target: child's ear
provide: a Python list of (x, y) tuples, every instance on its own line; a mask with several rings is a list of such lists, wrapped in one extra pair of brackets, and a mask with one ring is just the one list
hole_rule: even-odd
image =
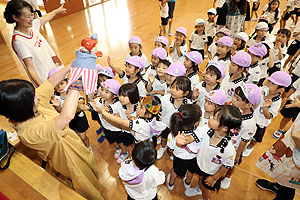
[(186, 97), (188, 94), (189, 96), (189, 93), (191, 92), (188, 91), (184, 92), (183, 96)]
[(216, 83), (221, 83), (223, 79), (224, 78), (222, 78), (215, 80), (218, 82)]
[(221, 126), (220, 129), (221, 131), (226, 132), (228, 131), (228, 127), (224, 126)]
[(254, 105), (250, 103), (248, 103), (245, 108), (249, 109), (253, 107), (254, 107)]
[(278, 88), (276, 91), (279, 93), (282, 93), (286, 90), (283, 88)]
[(145, 113), (145, 118), (149, 118), (147, 119), (152, 118), (152, 114), (148, 112)]

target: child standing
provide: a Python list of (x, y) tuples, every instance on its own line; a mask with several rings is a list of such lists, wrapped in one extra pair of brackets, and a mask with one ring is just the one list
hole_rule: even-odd
[(290, 18), (293, 13), (294, 15), (293, 11), (295, 7), (296, 1), (294, 0), (288, 0), (286, 4), (286, 8), (283, 13), (280, 20), (280, 29), (281, 29), (285, 28), (286, 24), (286, 21)]
[(268, 73), (267, 72), (268, 69), (273, 67), (274, 65), (273, 59), (272, 55), (273, 43), (267, 40), (268, 41), (263, 42), (262, 44), (266, 47), (267, 51), (266, 55), (263, 57), (261, 61), (259, 61), (260, 73), (260, 79), (257, 85), (261, 88), (264, 81), (267, 76)]
[(148, 80), (149, 75), (151, 74), (155, 76), (156, 74), (156, 69), (161, 60), (165, 60), (167, 57), (167, 53), (164, 48), (159, 47), (155, 49), (151, 52), (151, 62), (150, 66), (147, 71), (143, 76), (144, 81), (145, 80)]
[[(200, 176), (197, 188), (190, 188), (186, 189), (185, 194), (187, 196), (193, 196), (198, 195), (202, 192), (202, 198), (206, 200), (210, 199), (211, 191), (219, 190), (222, 178), (234, 165), (234, 162), (236, 153), (232, 144), (230, 135), (238, 129), (240, 128), (242, 121), (242, 116), (238, 108), (230, 105), (225, 105), (216, 110), (208, 122), (208, 126), (199, 127), (200, 131), (203, 135), (199, 148), (196, 158), (192, 162), (191, 167), (187, 169), (192, 173), (196, 173)], [(185, 136), (181, 134), (177, 136), (176, 141), (177, 145), (185, 145), (195, 140), (193, 136)]]
[(206, 53), (207, 49), (207, 36), (205, 33), (205, 23), (203, 19), (199, 18), (200, 19), (196, 19), (194, 23), (195, 27), (196, 30), (190, 35), (189, 42), (189, 47), (190, 51), (197, 51), (201, 54), (203, 58)]
[(262, 88), (263, 94), (262, 98), (259, 104), (254, 111), (254, 116), (256, 120), (256, 125), (257, 129), (255, 134), (250, 143), (247, 147), (243, 152), (243, 157), (248, 157), (253, 150), (256, 143), (261, 143), (266, 129), (271, 122), (273, 118), (277, 116), (279, 109), (281, 105), (281, 93), (285, 90), (283, 89), (291, 84), (291, 78), (286, 72), (282, 71), (276, 71), (271, 76), (266, 79), (264, 83), (264, 87)]
[(144, 68), (144, 62), (142, 58), (138, 56), (131, 56), (133, 57), (129, 57), (125, 62), (125, 70), (123, 70), (118, 67), (113, 66), (112, 62), (111, 61), (109, 56), (108, 59), (108, 63), (111, 68), (117, 73), (118, 73), (120, 78), (125, 82), (123, 83), (134, 83), (138, 88), (138, 92), (140, 96), (140, 97), (144, 97), (146, 94), (147, 81), (143, 79), (141, 74)]
[(127, 200), (158, 200), (157, 195), (157, 186), (165, 182), (165, 172), (161, 171), (154, 165), (156, 158), (157, 153), (154, 147), (152, 142), (148, 141), (141, 141), (135, 145), (132, 151), (132, 160), (127, 160), (122, 163), (118, 173), (125, 186), (126, 191), (128, 195)]
[[(252, 8), (250, 19), (254, 20), (257, 20), (258, 18), (258, 13), (257, 12), (260, 5), (260, 1), (262, 0), (252, 0), (253, 3)], [(253, 15), (254, 14), (255, 14), (255, 18), (253, 19), (252, 19)]]
[(211, 91), (220, 89), (220, 84), (222, 80), (222, 79), (225, 75), (225, 70), (223, 64), (216, 62), (210, 61), (207, 66), (204, 77), (204, 81), (200, 82), (196, 87), (193, 92), (192, 96), (193, 100), (197, 100), (197, 104), (202, 108), (204, 104), (205, 96)]
[[(172, 135), (170, 141), (168, 141), (168, 147), (174, 155), (173, 163), (173, 167), (170, 173), (168, 174), (167, 179), (168, 189), (173, 191), (176, 178), (179, 177), (184, 178), (184, 184), (185, 188), (189, 188), (192, 178), (192, 174), (187, 170), (190, 166), (192, 162), (191, 162), (196, 156), (196, 152), (187, 147), (183, 148), (177, 146), (175, 137), (180, 133), (182, 133), (187, 136), (192, 135), (198, 137), (198, 142), (200, 142), (202, 138), (202, 132), (197, 132), (197, 128), (199, 124), (202, 114), (201, 109), (198, 105), (192, 104), (187, 104), (179, 106), (178, 112), (173, 113), (170, 119), (170, 130)], [(189, 145), (194, 145), (193, 143)]]
[(230, 30), (226, 28), (222, 28), (220, 29), (219, 29), (215, 36), (215, 42), (210, 45), (208, 49), (208, 57), (209, 61), (214, 57), (217, 52), (217, 41), (224, 36), (230, 36)]
[(208, 18), (205, 22), (205, 29), (207, 37), (207, 45), (208, 47), (212, 44), (214, 35), (216, 34), (216, 29), (215, 18), (217, 13), (215, 8), (210, 8), (207, 13), (208, 17)]
[(162, 111), (161, 116), (162, 120), (167, 126), (167, 127), (163, 132), (162, 130), (161, 139), (161, 146), (157, 153), (157, 158), (160, 159), (163, 155), (166, 150), (167, 139), (170, 132), (169, 125), (170, 127), (170, 118), (173, 113), (177, 111), (180, 106), (184, 104), (190, 104), (192, 103), (191, 98), (191, 83), (189, 79), (187, 77), (183, 76), (179, 76), (173, 81), (171, 85), (170, 94), (166, 95), (161, 98), (162, 107)]
[(170, 87), (173, 82), (176, 78), (177, 77), (181, 76), (185, 76), (186, 72), (186, 70), (183, 64), (176, 62), (174, 64), (173, 62), (165, 72), (165, 76), (167, 87), (165, 91), (165, 95), (168, 94), (170, 94)]
[[(107, 109), (110, 114), (119, 114), (122, 119), (126, 119), (127, 120), (128, 118), (135, 117), (138, 105), (139, 97), (138, 89), (136, 85), (132, 83), (126, 83), (121, 86), (119, 90), (119, 101), (115, 102), (114, 104), (110, 105), (107, 106)], [(117, 159), (117, 163), (121, 163), (127, 158), (128, 154), (128, 152), (127, 147), (130, 145), (134, 143), (134, 137), (128, 131), (124, 130), (123, 130), (121, 135), (122, 139), (122, 142), (116, 144), (121, 148), (121, 152), (119, 149), (118, 154), (117, 156), (115, 153), (115, 159)]]
[(178, 27), (175, 34), (175, 40), (173, 40), (170, 46), (169, 51), (171, 55), (173, 63), (174, 62), (178, 62), (183, 63), (184, 61), (184, 57), (188, 50), (188, 48), (185, 40), (187, 32), (186, 28), (182, 27)]
[(229, 76), (225, 76), (221, 84), (221, 88), (225, 93), (227, 97), (227, 102), (231, 102), (232, 96), (236, 88), (242, 84), (243, 81), (244, 83), (246, 76), (245, 78), (244, 71), (250, 66), (251, 62), (251, 57), (248, 53), (244, 52), (240, 52), (231, 57), (231, 62), (229, 68)]
[(274, 65), (273, 67), (268, 69), (268, 73), (270, 77), (274, 72), (281, 70), (281, 61), (285, 56), (287, 52), (287, 48), (286, 46), (288, 43), (291, 34), (290, 30), (286, 29), (281, 29), (279, 30), (278, 30), (274, 44), (274, 48), (272, 50), (272, 54)]
[[(253, 115), (253, 108), (260, 102), (262, 94), (261, 93), (261, 89), (257, 86), (253, 84), (243, 84), (236, 88), (231, 102), (233, 106), (237, 107), (241, 111), (242, 115), (242, 122), (241, 129), (232, 136), (231, 140), (236, 151), (235, 164), (240, 164), (242, 161), (242, 154), (247, 144), (256, 131), (256, 123), (255, 119)], [(225, 177), (221, 182), (221, 188), (225, 190), (229, 188), (231, 181), (232, 175), (235, 168), (230, 169)]]
[(266, 46), (260, 43), (258, 43), (253, 45), (249, 48), (248, 47), (248, 51), (251, 57), (251, 63), (247, 72), (248, 74), (247, 80), (244, 82), (249, 83), (251, 83), (258, 84), (260, 80), (261, 74), (261, 70), (259, 66), (259, 60), (260, 62), (267, 53), (267, 49)]
[[(285, 62), (283, 68), (284, 69), (285, 69), (287, 64), (291, 61), (292, 58), (300, 48), (300, 27), (299, 27), (295, 29), (294, 32), (292, 36), (293, 36), (295, 40), (293, 41), (292, 41), (287, 50), (287, 53), (289, 56)], [(297, 57), (296, 55), (295, 57)], [(300, 2), (299, 3), (300, 5)]]
[(262, 43), (262, 42), (267, 40), (266, 37), (267, 33), (269, 28), (267, 23), (263, 22), (260, 22), (256, 25), (255, 30), (255, 34), (254, 32), (250, 39), (247, 45), (247, 48), (251, 47), (253, 45), (258, 43)]
[(192, 52), (187, 53), (185, 57), (184, 64), (184, 65), (186, 69), (186, 73), (185, 75), (190, 79), (191, 83), (192, 91), (193, 91), (195, 87), (199, 84), (200, 80), (199, 82), (198, 68), (198, 64), (199, 65), (202, 63), (203, 59), (202, 55), (197, 51), (190, 51)]
[(142, 58), (144, 63), (144, 66), (146, 69), (147, 70), (149, 66), (149, 63), (147, 58), (145, 54), (143, 54), (141, 50), (142, 50), (142, 42), (141, 38), (137, 36), (134, 36), (130, 38), (128, 42), (130, 51), (126, 57), (125, 60), (129, 60), (127, 59), (133, 56), (138, 56)]
[(160, 30), (159, 34), (160, 36), (164, 34), (165, 34), (166, 30), (166, 26), (168, 23), (168, 14), (169, 10), (168, 5), (168, 0), (159, 0), (160, 12), (161, 21)]
[(246, 43), (247, 43), (249, 39), (248, 35), (244, 32), (239, 32), (241, 33), (236, 34), (233, 42), (232, 49), (231, 53), (233, 57), (236, 53), (246, 50), (245, 49)]
[(265, 15), (269, 16), (269, 25), (268, 23), (269, 29), (269, 33), (271, 34), (274, 27), (278, 21), (280, 17), (280, 8), (279, 10), (280, 1), (278, 0), (272, 0), (264, 7), (263, 11), (263, 15)]

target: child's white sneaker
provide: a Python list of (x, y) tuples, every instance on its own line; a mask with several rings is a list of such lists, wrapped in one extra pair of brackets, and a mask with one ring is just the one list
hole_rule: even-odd
[(157, 152), (157, 159), (161, 159), (163, 155), (166, 150), (166, 147), (162, 148), (164, 147), (160, 147), (160, 148)]
[(117, 148), (114, 155), (114, 158), (117, 159), (119, 158), (122, 152), (121, 148)]
[(199, 186), (194, 187), (196, 188), (187, 188), (185, 191), (185, 196), (191, 197), (199, 195), (202, 195), (202, 192)]
[(171, 30), (168, 32), (169, 37), (170, 36), (174, 35), (173, 34)]
[(223, 190), (227, 190), (230, 186), (231, 180), (231, 178), (225, 177), (221, 182), (221, 186), (220, 186)]
[(186, 189), (190, 188), (191, 184), (192, 183), (187, 184), (186, 182), (186, 178), (185, 176), (183, 180), (184, 186)]
[(273, 137), (276, 139), (280, 138), (281, 135), (285, 133), (285, 132), (279, 129), (277, 130), (273, 133)]
[(119, 158), (117, 159), (117, 163), (120, 164), (128, 157), (128, 152), (121, 154)]
[(168, 184), (170, 183), (170, 172), (167, 177), (167, 185), (169, 190), (172, 191), (174, 188), (174, 184), (172, 185)]
[(254, 148), (252, 146), (248, 145), (244, 150), (242, 154), (243, 157), (248, 157), (250, 155)]

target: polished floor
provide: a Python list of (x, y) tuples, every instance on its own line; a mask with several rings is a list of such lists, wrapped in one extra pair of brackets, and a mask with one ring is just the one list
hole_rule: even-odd
[[(107, 66), (106, 57), (110, 56), (115, 64), (123, 67), (124, 59), (129, 51), (127, 42), (130, 37), (134, 35), (140, 36), (143, 42), (143, 47), (142, 51), (150, 58), (150, 53), (154, 47), (154, 38), (158, 35), (160, 19), (158, 1), (156, 0), (143, 0), (139, 1), (129, 0), (111, 0), (104, 3), (93, 6), (83, 11), (78, 12), (53, 21), (42, 28), (41, 32), (62, 60), (65, 65), (70, 63), (74, 58), (76, 49), (80, 47), (80, 42), (83, 37), (88, 36), (92, 33), (97, 33), (99, 37), (99, 41), (97, 49), (103, 52), (104, 57), (96, 61), (104, 66)], [(212, 200), (219, 199), (224, 199), (267, 200), (275, 197), (271, 192), (261, 190), (254, 184), (257, 178), (270, 178), (255, 166), (257, 159), (276, 141), (272, 137), (272, 133), (277, 129), (281, 116), (277, 116), (267, 130), (263, 143), (256, 146), (254, 151), (248, 158), (244, 158), (242, 164), (236, 167), (230, 188), (226, 191), (222, 190), (213, 193)], [(119, 166), (113, 158), (114, 150), (106, 141), (101, 144), (96, 141), (98, 136), (95, 132), (98, 127), (96, 122), (90, 120), (90, 127), (88, 133), (101, 176), (99, 180), (103, 186), (102, 193), (105, 198), (109, 200), (120, 199), (126, 199), (126, 192), (122, 183), (118, 177), (118, 170)], [(22, 65), (10, 47), (10, 41), (13, 25), (7, 25), (1, 14), (0, 21), (0, 27), (7, 45), (4, 44), (0, 45), (0, 81), (5, 79), (18, 78), (28, 79)], [(208, 0), (177, 0), (174, 17), (173, 32), (180, 26), (185, 26), (188, 30), (188, 36), (193, 30), (193, 23), (196, 18), (202, 18), (206, 19), (206, 12), (212, 5), (212, 1)], [(175, 183), (175, 187), (173, 191), (168, 191), (166, 185), (159, 186), (158, 191), (159, 200), (180, 199), (199, 199), (201, 196), (190, 198), (184, 196), (184, 187), (181, 179), (177, 179)], [(171, 160), (165, 155), (162, 159), (157, 161), (156, 165), (167, 174), (168, 174), (172, 166)], [(256, 22), (250, 22), (246, 24), (248, 34), (254, 27)], [(1, 117), (0, 126), (6, 126), (7, 124), (5, 119)], [(0, 11), (3, 12), (6, 4), (0, 3)], [(283, 11), (286, 2), (284, 0), (280, 6)], [(24, 151), (27, 156), (35, 158), (32, 154)], [(193, 178), (192, 186), (196, 185), (196, 177)], [(298, 191), (294, 199), (300, 199)], [(262, 0), (262, 5), (266, 4), (267, 0)], [(174, 36), (168, 38), (170, 43)], [(205, 61), (201, 67), (205, 67)]]

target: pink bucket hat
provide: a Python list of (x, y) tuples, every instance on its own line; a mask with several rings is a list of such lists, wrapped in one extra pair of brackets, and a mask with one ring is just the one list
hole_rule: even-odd
[(138, 56), (131, 56), (133, 57), (129, 57), (125, 62), (131, 64), (136, 67), (137, 67), (142, 70), (144, 67), (144, 62), (142, 58)]
[(219, 29), (217, 33), (222, 33), (226, 35), (224, 36), (230, 36), (231, 34), (230, 30), (226, 28), (223, 28)]
[(290, 86), (290, 85), (292, 81), (290, 75), (284, 71), (276, 71), (278, 72), (274, 72), (270, 77), (266, 78), (273, 83), (279, 86), (282, 86), (286, 87)]
[(237, 53), (233, 56), (231, 56), (231, 61), (241, 67), (249, 67), (251, 64), (251, 56), (247, 53), (243, 51)]
[(167, 38), (163, 36), (160, 36), (156, 37), (154, 41), (156, 42), (160, 42), (166, 46), (168, 46), (169, 43)]
[(155, 48), (151, 53), (152, 56), (156, 56), (160, 58), (161, 60), (165, 60), (167, 56), (167, 53), (165, 49), (160, 47), (159, 48)]
[(48, 79), (54, 75), (56, 73), (62, 69), (63, 68), (57, 67), (55, 67), (51, 69), (48, 74)]
[(180, 76), (184, 76), (186, 74), (186, 70), (183, 64), (182, 64), (178, 62), (174, 62), (174, 64), (173, 62), (165, 72), (166, 73), (173, 76), (177, 77)]
[(251, 83), (248, 84), (242, 83), (240, 86), (244, 94), (250, 103), (255, 106), (256, 105), (261, 101), (262, 96), (262, 92), (260, 88), (256, 85)]
[(212, 66), (213, 66), (219, 70), (221, 74), (222, 78), (224, 78), (225, 74), (225, 68), (223, 64), (219, 62), (211, 61), (207, 64), (207, 67)]
[(100, 74), (110, 77), (110, 78), (114, 78), (115, 77), (115, 73), (111, 67), (101, 67), (98, 71), (98, 76)]
[(218, 44), (224, 45), (228, 47), (232, 47), (233, 43), (233, 41), (229, 36), (225, 36), (221, 38), (217, 41), (217, 45)]
[(142, 182), (144, 175), (144, 170), (141, 170), (137, 168), (137, 167), (130, 164), (125, 164), (121, 166), (118, 172), (121, 179), (123, 181), (129, 184), (138, 184)]
[(248, 51), (257, 56), (262, 58), (263, 57), (267, 54), (267, 48), (265, 47), (266, 46), (260, 43), (259, 43), (252, 45), (249, 49), (248, 47)]
[(185, 56), (191, 60), (193, 62), (199, 65), (203, 62), (203, 59), (201, 54), (197, 51), (190, 51), (192, 52), (188, 52)]
[(119, 90), (120, 86), (120, 84), (117, 80), (113, 79), (107, 79), (107, 80), (101, 83), (102, 86), (111, 92), (116, 95), (118, 95)]
[(211, 102), (221, 106), (225, 104), (227, 99), (226, 95), (225, 94), (222, 90), (212, 90), (214, 91), (210, 91), (205, 97), (205, 99), (206, 99)]
[(176, 32), (180, 32), (180, 33), (184, 34), (185, 37), (187, 33), (187, 29), (183, 27), (178, 27), (180, 28), (177, 28)]
[(134, 36), (130, 38), (128, 42), (128, 44), (132, 44), (133, 43), (137, 44), (142, 45), (142, 41), (140, 37), (136, 36)]
[(99, 70), (103, 67), (99, 64), (96, 64), (96, 69), (99, 73)]

